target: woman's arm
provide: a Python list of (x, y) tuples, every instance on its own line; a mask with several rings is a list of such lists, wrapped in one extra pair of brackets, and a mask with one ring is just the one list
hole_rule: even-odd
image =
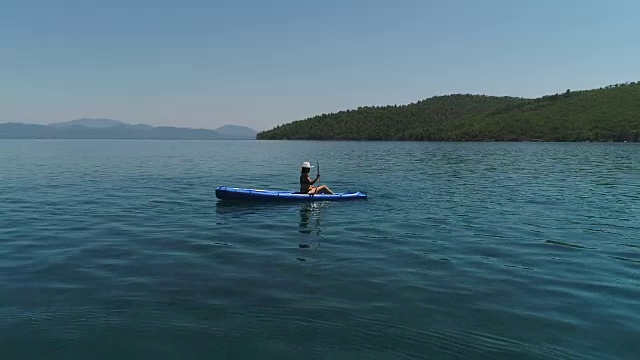
[(311, 180), (311, 179), (307, 173), (305, 180), (306, 184), (311, 185), (315, 184), (318, 181), (319, 177), (318, 175), (314, 180)]

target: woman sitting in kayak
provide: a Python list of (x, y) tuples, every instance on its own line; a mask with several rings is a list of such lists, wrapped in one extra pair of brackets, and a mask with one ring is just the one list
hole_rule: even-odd
[(311, 186), (319, 180), (320, 176), (319, 174), (314, 180), (311, 180), (309, 174), (311, 167), (310, 162), (303, 162), (301, 171), (300, 180), (300, 193), (311, 194), (334, 194), (326, 185), (322, 185), (317, 187)]

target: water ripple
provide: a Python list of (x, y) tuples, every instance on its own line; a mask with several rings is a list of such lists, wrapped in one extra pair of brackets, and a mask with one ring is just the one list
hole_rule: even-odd
[[(9, 358), (154, 358), (404, 359), (425, 358), (454, 359), (635, 359), (640, 351), (640, 242), (639, 171), (640, 148), (614, 144), (503, 144), (311, 142), (0, 141), (0, 341)], [(364, 190), (372, 196), (365, 202), (313, 204), (245, 204), (216, 202), (214, 191), (216, 185), (280, 188), (296, 188), (298, 162), (315, 158), (322, 153), (323, 181), (338, 190)]]

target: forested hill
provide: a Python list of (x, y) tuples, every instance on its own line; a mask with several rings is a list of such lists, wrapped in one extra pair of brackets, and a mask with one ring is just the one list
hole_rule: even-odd
[(564, 93), (533, 99), (460, 94), (434, 97), (415, 103), (399, 106), (366, 107), (329, 114), (325, 114), (279, 126), (275, 128), (258, 134), (257, 139), (355, 140), (411, 140), (454, 141), (522, 141), (531, 140), (554, 141), (640, 141), (640, 82), (607, 86), (599, 89), (572, 92), (568, 90)]

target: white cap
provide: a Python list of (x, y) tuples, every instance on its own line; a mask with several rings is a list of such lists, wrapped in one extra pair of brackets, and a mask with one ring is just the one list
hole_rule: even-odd
[(304, 168), (311, 168), (314, 166), (311, 166), (309, 162), (303, 162), (301, 167)]

